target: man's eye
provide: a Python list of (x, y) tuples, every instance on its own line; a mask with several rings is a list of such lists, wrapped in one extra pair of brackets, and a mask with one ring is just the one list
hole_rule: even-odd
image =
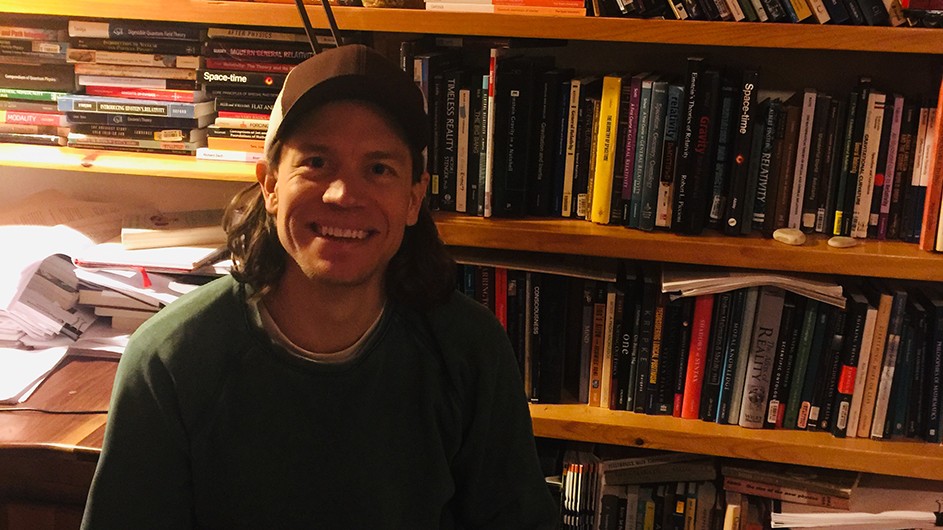
[(321, 168), (325, 167), (326, 163), (325, 159), (321, 157), (312, 157), (305, 160), (303, 164), (307, 167), (316, 168)]
[(375, 163), (371, 168), (371, 172), (376, 175), (392, 174), (393, 172), (392, 168), (387, 165), (379, 163)]

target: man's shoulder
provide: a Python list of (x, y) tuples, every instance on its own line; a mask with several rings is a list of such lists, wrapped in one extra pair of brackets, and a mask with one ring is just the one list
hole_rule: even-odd
[(245, 327), (245, 311), (239, 284), (232, 277), (227, 275), (205, 284), (182, 296), (176, 301), (160, 311), (141, 326), (132, 337), (128, 348), (133, 351), (142, 350), (156, 352), (162, 355), (172, 355), (184, 345), (192, 347), (205, 343), (223, 341), (234, 335), (234, 326)]
[(459, 359), (464, 363), (469, 361), (492, 363), (497, 356), (510, 351), (510, 343), (505, 330), (492, 312), (485, 306), (460, 292), (454, 291), (447, 302), (426, 312), (426, 319), (436, 342), (446, 358)]

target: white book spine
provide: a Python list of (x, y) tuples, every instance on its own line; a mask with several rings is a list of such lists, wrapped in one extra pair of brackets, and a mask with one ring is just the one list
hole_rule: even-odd
[(802, 211), (805, 188), (805, 183), (808, 169), (809, 155), (817, 94), (814, 89), (806, 89), (803, 94), (801, 115), (792, 190), (788, 222), (788, 228), (800, 229), (802, 225)]
[(869, 95), (864, 135), (861, 150), (862, 155), (856, 189), (854, 209), (852, 217), (852, 237), (861, 238), (866, 238), (870, 213), (880, 140), (883, 121), (886, 95), (873, 89)]
[(924, 146), (926, 141), (929, 123), (929, 115), (930, 109), (927, 107), (922, 107), (919, 112), (918, 129), (915, 144), (915, 155), (911, 179), (911, 186), (919, 186), (921, 182), (921, 176), (924, 158)]
[(501, 54), (501, 50), (497, 48), (492, 48), (490, 54), (489, 80), (487, 97), (488, 99), (488, 107), (486, 133), (487, 140), (484, 195), (484, 217), (492, 217), (492, 205), (494, 153), (495, 119), (495, 82), (497, 74), (497, 67), (498, 59)]
[(751, 428), (763, 428), (767, 408), (769, 387), (778, 337), (780, 321), (784, 303), (784, 290), (773, 287), (763, 287), (761, 291), (751, 340), (746, 379), (741, 400), (739, 426)]
[(572, 214), (573, 182), (576, 151), (576, 140), (578, 129), (578, 118), (579, 102), (581, 83), (581, 79), (572, 79), (570, 86), (570, 94), (568, 110), (566, 146), (564, 166), (564, 172), (562, 196), (561, 215), (569, 218)]
[(824, 24), (832, 20), (824, 4), (823, 0), (805, 0), (812, 12), (814, 19), (820, 24)]
[(867, 311), (855, 375), (854, 387), (847, 420), (846, 437), (856, 437), (862, 404), (863, 392), (866, 380), (872, 344), (877, 317), (877, 308), (870, 306)]

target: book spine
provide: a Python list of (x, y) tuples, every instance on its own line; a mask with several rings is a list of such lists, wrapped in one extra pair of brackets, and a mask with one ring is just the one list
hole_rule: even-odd
[(927, 181), (919, 243), (919, 247), (924, 250), (943, 250), (943, 238), (937, 242), (937, 229), (940, 223), (941, 203), (943, 196), (943, 82), (941, 82), (935, 115), (932, 125), (932, 135), (934, 139), (929, 156), (927, 158)]
[(40, 91), (70, 92), (75, 90), (75, 76), (71, 65), (45, 64), (41, 65), (23, 64), (8, 64), (0, 63), (0, 85), (7, 89), (35, 90)]
[(792, 178), (792, 190), (790, 196), (789, 218), (787, 228), (800, 229), (802, 225), (803, 202), (805, 190), (805, 184), (808, 172), (808, 165), (815, 111), (817, 92), (812, 89), (806, 89), (802, 96), (801, 114), (795, 159), (794, 172)]
[[(805, 423), (799, 428), (799, 417), (803, 402), (802, 390), (812, 357), (812, 345), (820, 312), (818, 300), (807, 299), (801, 316), (799, 340), (795, 358), (792, 377), (788, 384), (788, 390), (784, 415), (780, 427), (787, 429), (805, 428)], [(815, 346), (821, 347), (821, 342)], [(816, 361), (818, 356), (814, 356)]]
[(54, 41), (63, 41), (66, 37), (65, 32), (59, 29), (23, 26), (3, 25), (0, 28), (0, 38), (7, 39), (41, 40)]
[(727, 197), (730, 185), (727, 172), (732, 173), (730, 166), (736, 163), (731, 157), (734, 146), (732, 145), (736, 127), (733, 126), (735, 108), (735, 88), (732, 84), (725, 82), (721, 88), (717, 151), (716, 151), (711, 200), (708, 216), (708, 226), (717, 229), (722, 227), (722, 220), (727, 203)]
[(77, 49), (132, 53), (182, 55), (201, 55), (201, 46), (197, 43), (181, 41), (121, 40), (74, 37), (69, 39), (69, 49)]
[(687, 78), (685, 88), (685, 100), (682, 114), (683, 118), (679, 132), (680, 136), (679, 155), (674, 191), (671, 226), (673, 231), (681, 231), (691, 223), (690, 219), (694, 214), (688, 210), (694, 208), (693, 172), (695, 155), (694, 150), (697, 135), (696, 110), (697, 93), (701, 88), (700, 84), (704, 67), (702, 58), (689, 58)]
[(82, 123), (90, 123), (106, 125), (154, 127), (157, 128), (169, 128), (192, 129), (200, 126), (200, 120), (179, 118), (169, 118), (118, 114), (75, 112), (66, 112), (67, 121), (71, 124)]
[(654, 76), (650, 76), (642, 80), (639, 102), (639, 113), (636, 137), (635, 158), (633, 169), (632, 189), (629, 210), (629, 219), (626, 226), (635, 228), (639, 227), (645, 182), (648, 143), (650, 119), (652, 86), (654, 82)]
[(163, 117), (192, 118), (204, 115), (213, 109), (213, 102), (191, 103), (126, 100), (118, 98), (107, 98), (92, 96), (64, 96), (58, 100), (58, 107), (60, 111), (73, 112), (91, 112), (146, 115)]
[(470, 140), (469, 129), (471, 113), (471, 91), (465, 87), (458, 91), (456, 145), (456, 212), (466, 213), (468, 206), (468, 186), (469, 182), (468, 175), (469, 144)]
[(457, 211), (457, 205), (458, 186), (456, 181), (458, 177), (457, 163), (458, 149), (458, 98), (462, 77), (461, 70), (451, 70), (443, 74), (442, 92), (437, 95), (441, 101), (436, 103), (441, 107), (442, 112), (439, 117), (441, 139), (439, 149), (439, 170), (440, 180), (439, 209), (446, 211)]
[(658, 190), (657, 208), (654, 226), (662, 228), (670, 228), (672, 201), (674, 185), (674, 177), (677, 169), (679, 130), (679, 122), (681, 118), (681, 105), (684, 99), (684, 89), (680, 85), (668, 84), (668, 98), (666, 108), (664, 143), (662, 149), (661, 175)]
[(599, 125), (596, 138), (596, 158), (591, 219), (595, 223), (606, 224), (610, 222), (612, 188), (616, 154), (615, 151), (619, 110), (619, 104), (621, 96), (621, 78), (617, 76), (605, 76), (603, 80), (600, 110)]
[(639, 228), (648, 231), (653, 230), (656, 224), (656, 220), (658, 196), (661, 178), (661, 169), (663, 157), (663, 150), (668, 92), (668, 81), (654, 81), (652, 91), (649, 114), (648, 139), (646, 147), (646, 162), (643, 175), (642, 200), (639, 215)]
[(691, 168), (691, 190), (693, 194), (687, 225), (682, 224), (680, 231), (691, 234), (699, 234), (707, 223), (711, 177), (713, 173), (713, 160), (716, 149), (716, 124), (719, 112), (720, 72), (715, 69), (704, 70), (703, 79), (696, 103), (697, 117), (697, 134), (693, 149), (693, 156)]
[(786, 390), (789, 384), (795, 356), (791, 346), (797, 342), (799, 329), (797, 325), (797, 315), (802, 309), (794, 293), (786, 293), (779, 325), (779, 335), (775, 347), (775, 354), (772, 367), (767, 402), (763, 427), (773, 429), (782, 427), (785, 409), (788, 405)]
[(296, 64), (313, 56), (310, 46), (301, 43), (295, 44), (278, 43), (267, 41), (254, 42), (242, 40), (238, 41), (220, 41), (208, 41), (203, 43), (201, 55), (206, 58), (228, 59), (241, 62), (270, 63), (289, 63)]
[(71, 124), (70, 132), (95, 136), (108, 136), (139, 139), (167, 141), (196, 141), (201, 135), (195, 130), (185, 131), (181, 129), (162, 129), (120, 126), (101, 124)]
[(158, 89), (183, 90), (196, 90), (201, 88), (199, 84), (194, 80), (158, 79), (131, 77), (86, 75), (79, 75), (77, 78), (77, 85), (82, 86), (117, 87), (124, 88)]
[(296, 65), (292, 64), (253, 62), (214, 58), (206, 58), (204, 64), (207, 69), (222, 70), (231, 70), (263, 73), (286, 74)]
[(907, 301), (907, 291), (897, 290), (893, 294), (893, 300), (885, 348), (881, 366), (880, 380), (875, 400), (874, 414), (870, 428), (870, 438), (875, 439), (880, 439), (884, 437), (884, 426), (887, 414), (897, 361)]
[(866, 325), (868, 305), (867, 300), (857, 292), (851, 291), (848, 297), (843, 344), (840, 356), (839, 373), (836, 388), (834, 411), (834, 421), (831, 425), (831, 433), (837, 437), (845, 437), (848, 429), (851, 404), (855, 385), (857, 368)]
[(873, 89), (869, 95), (865, 120), (865, 128), (862, 140), (860, 167), (852, 217), (852, 237), (867, 238), (876, 169), (885, 112), (885, 95)]
[[(741, 405), (747, 373), (749, 354), (759, 294), (759, 287), (751, 287), (746, 289), (740, 326), (741, 336), (736, 346), (734, 369), (729, 396), (729, 412), (727, 416), (727, 424), (739, 425)], [(731, 343), (731, 348), (735, 347)]]
[(154, 149), (173, 151), (194, 151), (198, 147), (203, 147), (196, 142), (183, 142), (152, 140), (98, 136), (93, 136), (77, 133), (69, 133), (68, 140), (70, 146), (123, 147), (128, 147)]
[(644, 413), (648, 404), (649, 378), (651, 371), (652, 354), (654, 339), (655, 321), (658, 304), (658, 296), (656, 292), (655, 279), (651, 272), (646, 271), (642, 276), (641, 305), (638, 345), (635, 356), (636, 376), (632, 381), (634, 389), (633, 410), (637, 412)]
[(768, 97), (759, 104), (756, 125), (753, 130), (752, 144), (750, 149), (751, 155), (749, 164), (745, 198), (740, 225), (740, 234), (747, 235), (753, 231), (753, 219), (759, 187), (761, 164), (763, 160), (763, 149), (766, 133), (766, 124), (764, 118), (769, 114), (770, 101)]
[(286, 75), (282, 74), (251, 72), (204, 69), (197, 69), (197, 77), (204, 85), (208, 87), (221, 85), (239, 87), (279, 87), (283, 85)]
[(581, 95), (580, 97), (581, 79), (575, 78), (570, 81), (567, 111), (566, 145), (563, 172), (563, 180), (561, 194), (561, 203), (560, 214), (564, 217), (571, 217), (574, 213), (574, 168), (577, 150), (577, 143), (579, 127), (578, 122)]
[(741, 401), (739, 425), (750, 428), (762, 428), (765, 416), (770, 381), (777, 342), (785, 295), (783, 290), (775, 287), (762, 287), (759, 296), (747, 364), (747, 374)]
[(844, 196), (839, 198), (843, 203), (843, 212), (841, 226), (840, 235), (851, 236), (855, 227), (853, 221), (859, 178), (863, 157), (863, 140), (867, 122), (866, 117), (869, 111), (869, 97), (871, 89), (869, 80), (862, 80), (857, 91), (857, 102), (851, 139), (850, 157), (846, 166)]
[[(845, 125), (846, 103), (840, 99), (832, 97), (829, 110), (828, 129), (826, 135), (826, 149), (824, 169), (824, 177), (822, 181), (823, 189), (821, 193), (824, 203), (824, 215), (822, 221), (821, 232), (831, 236), (833, 230), (836, 204), (840, 179), (839, 172), (841, 163), (840, 154), (843, 140), (842, 135)], [(820, 231), (817, 218), (816, 232)]]
[[(849, 176), (856, 146), (855, 137), (858, 120), (858, 103), (860, 99), (860, 87), (849, 94), (847, 105), (847, 112), (844, 127), (841, 160), (840, 166), (836, 177), (837, 185), (835, 200), (835, 210), (831, 235), (842, 235), (844, 226), (850, 223), (850, 212), (846, 212), (845, 205), (848, 186), (850, 182)], [(865, 112), (862, 107), (861, 113)]]
[(696, 306), (696, 299), (688, 298), (682, 298), (682, 305), (681, 324), (679, 329), (678, 346), (677, 348), (678, 356), (676, 361), (673, 393), (672, 416), (677, 417), (681, 417), (682, 411), (690, 344), (692, 335), (694, 310)]
[[(876, 176), (876, 183), (881, 180), (881, 191), (875, 231), (878, 239), (887, 239), (888, 222), (895, 185), (897, 185), (899, 196), (899, 185), (896, 184), (897, 172), (896, 166), (900, 143), (901, 129), (903, 125), (904, 97), (895, 93), (892, 110), (890, 131), (886, 147), (882, 152), (886, 158), (883, 169), (879, 165), (880, 177)], [(875, 216), (872, 211), (872, 222)]]
[(117, 98), (124, 98), (154, 101), (185, 102), (201, 102), (207, 99), (205, 92), (199, 91), (152, 89), (127, 88), (89, 85), (85, 87), (85, 94), (89, 96), (95, 96)]
[(200, 28), (178, 24), (164, 24), (149, 22), (122, 21), (100, 22), (73, 19), (68, 22), (68, 37), (79, 37), (122, 40), (170, 40), (199, 41), (203, 36), (203, 32)]
[(747, 289), (737, 289), (733, 294), (728, 329), (723, 345), (724, 351), (717, 402), (716, 423), (727, 424), (731, 415), (732, 389), (735, 380), (740, 344), (743, 339), (743, 314), (747, 298)]
[(716, 294), (713, 311), (708, 346), (705, 358), (699, 411), (698, 415), (701, 420), (712, 422), (716, 422), (724, 362), (724, 343), (727, 336), (731, 319), (731, 308), (733, 301), (733, 292), (728, 292)]
[(805, 186), (801, 218), (801, 229), (805, 232), (822, 232), (824, 228), (825, 206), (822, 181), (826, 179), (825, 173), (826, 141), (829, 113), (831, 105), (831, 97), (826, 94), (817, 94), (811, 133), (808, 170)]
[(202, 67), (202, 57), (194, 55), (146, 54), (145, 53), (117, 52), (97, 50), (69, 49), (66, 55), (66, 61), (70, 63), (90, 63), (137, 66), (154, 67), (160, 67), (196, 69)]
[(763, 229), (766, 223), (766, 218), (771, 215), (774, 194), (773, 189), (775, 182), (774, 174), (777, 170), (773, 162), (776, 155), (776, 147), (777, 137), (780, 133), (780, 126), (782, 111), (781, 100), (775, 99), (769, 102), (764, 120), (764, 126), (763, 139), (760, 153), (759, 168), (757, 175), (757, 181), (754, 193), (754, 201), (752, 213), (752, 221), (755, 228)]
[(498, 69), (498, 59), (501, 54), (501, 50), (493, 47), (490, 51), (487, 102), (486, 141), (484, 173), (483, 200), (482, 215), (487, 218), (492, 216), (493, 175), (495, 158), (495, 139), (497, 127), (495, 105), (495, 85)]
[(47, 126), (64, 127), (68, 125), (66, 117), (60, 114), (53, 114), (33, 112), (17, 111), (0, 110), (0, 123), (43, 126)]
[(849, 499), (824, 494), (802, 489), (781, 486), (726, 476), (724, 480), (724, 489), (728, 491), (757, 496), (811, 506), (823, 507), (848, 510), (850, 506)]
[[(630, 205), (633, 193), (636, 153), (638, 134), (639, 106), (641, 97), (642, 83), (643, 76), (648, 74), (639, 74), (632, 77), (630, 83), (630, 88), (626, 138), (623, 156), (623, 178), (621, 196), (624, 203)], [(628, 215), (623, 215), (623, 225), (632, 227), (632, 219), (630, 209)]]
[(683, 395), (681, 402), (680, 417), (688, 419), (695, 419), (699, 418), (701, 395), (703, 385), (705, 364), (710, 338), (710, 331), (715, 295), (702, 295), (696, 297), (692, 325), (690, 345), (688, 352)]

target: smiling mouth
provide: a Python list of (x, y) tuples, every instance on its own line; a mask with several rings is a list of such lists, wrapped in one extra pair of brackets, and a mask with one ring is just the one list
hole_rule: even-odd
[(325, 226), (315, 224), (313, 227), (314, 231), (317, 235), (339, 240), (356, 241), (366, 240), (371, 234), (373, 232), (363, 230)]

